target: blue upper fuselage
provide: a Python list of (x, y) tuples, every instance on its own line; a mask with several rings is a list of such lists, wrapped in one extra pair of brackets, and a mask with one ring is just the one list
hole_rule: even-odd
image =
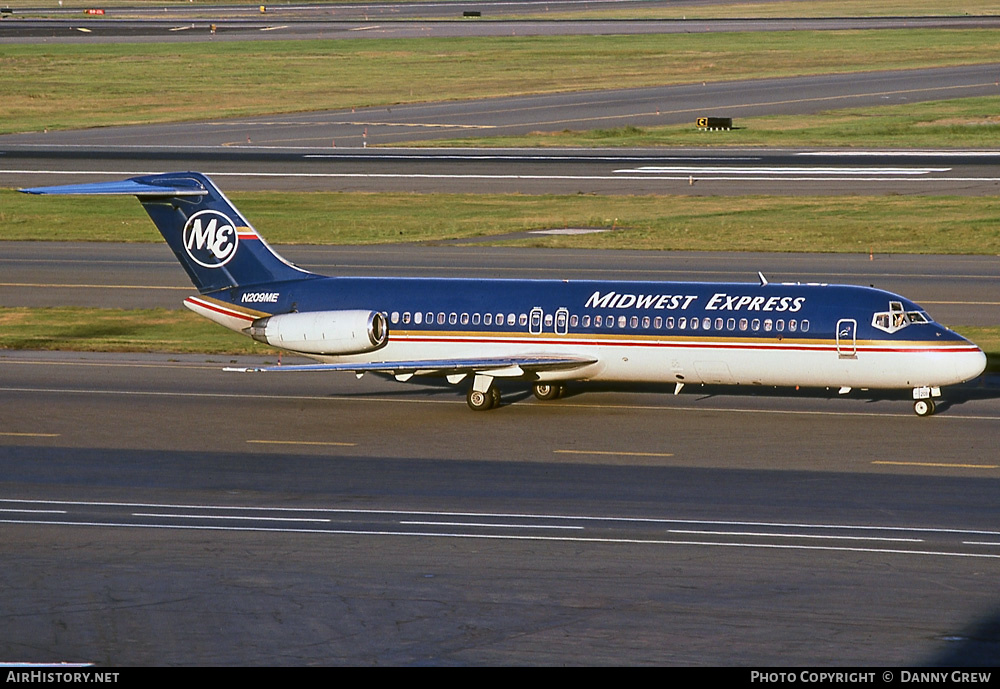
[[(849, 285), (668, 282), (644, 282), (478, 279), (314, 277), (301, 280), (222, 290), (208, 295), (271, 315), (290, 312), (360, 309), (385, 312), (394, 330), (526, 332), (533, 328), (532, 311), (540, 316), (540, 331), (585, 334), (615, 333), (693, 335), (835, 339), (839, 325), (853, 323), (852, 339), (962, 341), (959, 335), (933, 322), (923, 309), (908, 299), (879, 289)], [(561, 311), (566, 320), (554, 320)]]

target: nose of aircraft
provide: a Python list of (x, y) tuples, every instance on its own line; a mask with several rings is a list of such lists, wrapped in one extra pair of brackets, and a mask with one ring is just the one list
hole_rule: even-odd
[(962, 381), (966, 381), (975, 378), (984, 372), (987, 362), (986, 354), (978, 347), (970, 343), (974, 349), (963, 353), (955, 357), (956, 377)]
[(964, 382), (975, 378), (983, 373), (987, 364), (987, 358), (982, 349), (970, 341), (949, 330), (948, 334), (956, 340), (955, 344), (958, 351), (951, 351), (947, 357), (951, 369), (950, 373), (953, 377), (954, 382)]
[(933, 371), (932, 377), (939, 381), (936, 385), (952, 385), (972, 380), (983, 373), (987, 364), (987, 357), (981, 348), (957, 333), (942, 325), (935, 324), (940, 349), (936, 348), (932, 358), (925, 363), (927, 369), (926, 373)]

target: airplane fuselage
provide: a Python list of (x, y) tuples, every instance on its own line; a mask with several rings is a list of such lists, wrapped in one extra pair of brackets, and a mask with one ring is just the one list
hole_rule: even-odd
[(560, 370), (539, 372), (537, 380), (583, 379), (613, 381), (839, 387), (902, 388), (956, 384), (980, 374), (986, 359), (976, 346), (931, 319), (922, 308), (901, 296), (877, 289), (844, 285), (792, 284), (387, 278), (337, 278), (311, 279), (224, 290), (198, 298), (230, 303), (233, 311), (217, 320), (240, 331), (263, 314), (371, 309), (385, 314), (389, 330), (387, 344), (372, 352), (343, 355), (306, 354), (320, 361), (341, 363), (525, 355), (545, 353), (585, 355), (597, 361), (570, 374)]

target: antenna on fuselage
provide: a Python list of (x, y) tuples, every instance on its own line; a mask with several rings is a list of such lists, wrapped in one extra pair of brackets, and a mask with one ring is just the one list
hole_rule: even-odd
[(760, 281), (760, 285), (765, 287), (768, 283), (767, 279), (765, 277), (762, 272), (758, 271), (758, 276)]

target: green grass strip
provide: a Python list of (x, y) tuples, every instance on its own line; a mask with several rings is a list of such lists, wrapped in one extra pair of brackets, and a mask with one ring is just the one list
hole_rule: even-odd
[(27, 350), (66, 350), (73, 351), (261, 354), (276, 351), (239, 334), (219, 326), (186, 310), (148, 309), (125, 310), (72, 307), (48, 307), (44, 308), (0, 308), (0, 349)]
[(1000, 145), (1000, 113), (997, 108), (997, 97), (979, 97), (903, 105), (840, 109), (805, 115), (740, 118), (738, 110), (732, 113), (734, 128), (728, 131), (707, 131), (696, 128), (694, 116), (685, 124), (656, 127), (625, 127), (587, 130), (566, 129), (555, 132), (535, 132), (522, 136), (500, 137), (481, 136), (400, 143), (393, 146), (522, 148), (539, 147), (617, 147), (640, 148), (663, 147), (781, 147), (792, 148), (815, 147), (863, 148), (994, 149)]
[[(757, 197), (523, 195), (287, 192), (236, 192), (229, 195), (263, 236), (275, 244), (358, 245), (478, 238), (485, 244), (569, 248), (867, 253), (1000, 254), (1000, 208), (993, 197), (856, 196)], [(0, 240), (158, 242), (162, 240), (140, 206), (132, 198), (29, 196), (5, 189), (0, 192)], [(533, 235), (513, 241), (491, 239), (496, 235), (565, 227), (601, 228), (614, 231), (584, 235)]]

